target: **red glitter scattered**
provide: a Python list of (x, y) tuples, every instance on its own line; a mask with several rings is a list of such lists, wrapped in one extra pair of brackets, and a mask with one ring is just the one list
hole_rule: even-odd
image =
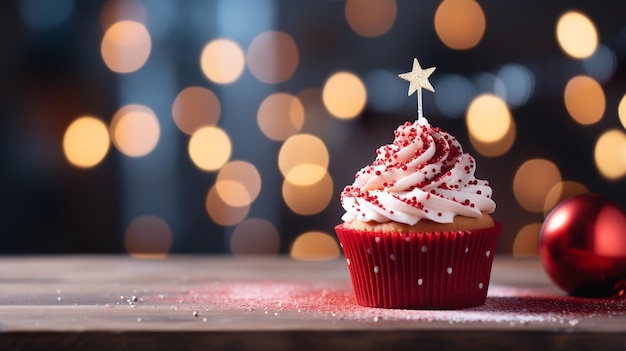
[(368, 322), (401, 321), (459, 323), (505, 323), (512, 326), (517, 325), (548, 324), (564, 325), (569, 328), (584, 325), (584, 321), (601, 315), (612, 316), (622, 316), (626, 314), (626, 304), (625, 300), (605, 299), (588, 299), (554, 295), (537, 288), (519, 288), (494, 285), (490, 286), (486, 302), (483, 306), (457, 310), (422, 310), (384, 309), (364, 307), (357, 304), (351, 287), (347, 284), (328, 284), (276, 282), (216, 282), (201, 286), (197, 289), (180, 295), (159, 294), (143, 296), (140, 301), (164, 304), (170, 304), (177, 308), (187, 308), (195, 310), (205, 310), (267, 315), (271, 317), (289, 315), (301, 318), (322, 318)]

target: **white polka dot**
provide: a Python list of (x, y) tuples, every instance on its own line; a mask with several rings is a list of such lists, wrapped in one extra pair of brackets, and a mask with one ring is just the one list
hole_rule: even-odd
[(426, 245), (423, 245), (421, 249), (422, 252), (425, 253), (429, 250), (428, 249)]
[(351, 259), (347, 258), (346, 257), (347, 265), (350, 265), (350, 260)]
[(450, 267), (449, 266), (446, 270), (447, 274), (452, 274), (452, 268)]
[(366, 249), (367, 254), (371, 254), (371, 249), (369, 248)]
[(379, 266), (374, 266), (374, 273), (378, 273), (380, 270)]
[(466, 253), (470, 252), (469, 251), (469, 247), (466, 247), (465, 252)]
[(394, 254), (390, 254), (390, 256), (389, 257), (391, 261), (395, 261), (395, 255)]
[(421, 278), (419, 278), (417, 282), (419, 286), (420, 285), (423, 285), (423, 279)]
[(377, 243), (380, 242), (380, 237), (375, 237), (375, 240)]
[(478, 289), (483, 289), (483, 285), (484, 286), (482, 282), (480, 283), (479, 283), (478, 287), (480, 288)]
[(341, 248), (343, 249), (343, 244), (341, 242), (339, 243)]
[(406, 236), (405, 239), (406, 242), (409, 242), (410, 241), (410, 237), (408, 236)]
[(489, 250), (487, 251), (486, 252), (486, 257), (489, 257), (491, 253)]

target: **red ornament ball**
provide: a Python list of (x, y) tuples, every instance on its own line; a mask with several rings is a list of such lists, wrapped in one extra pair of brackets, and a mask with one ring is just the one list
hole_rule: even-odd
[(626, 214), (615, 202), (599, 194), (587, 193), (568, 198), (560, 203), (548, 214), (541, 228), (539, 238), (539, 255), (543, 266), (554, 283), (571, 295), (583, 297), (599, 297), (624, 296), (626, 287)]

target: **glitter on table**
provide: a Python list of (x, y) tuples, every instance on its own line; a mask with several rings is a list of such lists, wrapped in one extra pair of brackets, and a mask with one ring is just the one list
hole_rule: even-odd
[(18, 257), (0, 259), (0, 348), (55, 347), (66, 349), (88, 348), (94, 350), (152, 346), (156, 349), (178, 347), (183, 341), (186, 349), (205, 349), (210, 348), (278, 350), (297, 349), (369, 349), (374, 345), (383, 345), (397, 350), (410, 349), (416, 345), (436, 347), (440, 350), (482, 349), (486, 346), (512, 350), (545, 349), (613, 349), (626, 347), (626, 300), (572, 298), (565, 295), (551, 283), (535, 259), (496, 258), (486, 305), (460, 310), (402, 310), (367, 308), (356, 304), (344, 260), (309, 262), (294, 261), (286, 257), (242, 258), (204, 256), (176, 256), (163, 260), (139, 260), (118, 256), (70, 256), (66, 257)]

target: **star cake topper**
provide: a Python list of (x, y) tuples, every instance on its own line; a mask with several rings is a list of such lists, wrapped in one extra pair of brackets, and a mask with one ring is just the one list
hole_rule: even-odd
[(421, 66), (417, 58), (414, 58), (412, 70), (409, 72), (403, 73), (398, 75), (398, 77), (405, 80), (410, 82), (408, 93), (408, 96), (412, 95), (413, 93), (417, 91), (418, 101), (418, 117), (421, 118), (423, 117), (422, 110), (422, 94), (421, 89), (423, 88), (433, 92), (435, 91), (428, 79), (433, 72), (437, 67), (432, 67), (424, 69)]

